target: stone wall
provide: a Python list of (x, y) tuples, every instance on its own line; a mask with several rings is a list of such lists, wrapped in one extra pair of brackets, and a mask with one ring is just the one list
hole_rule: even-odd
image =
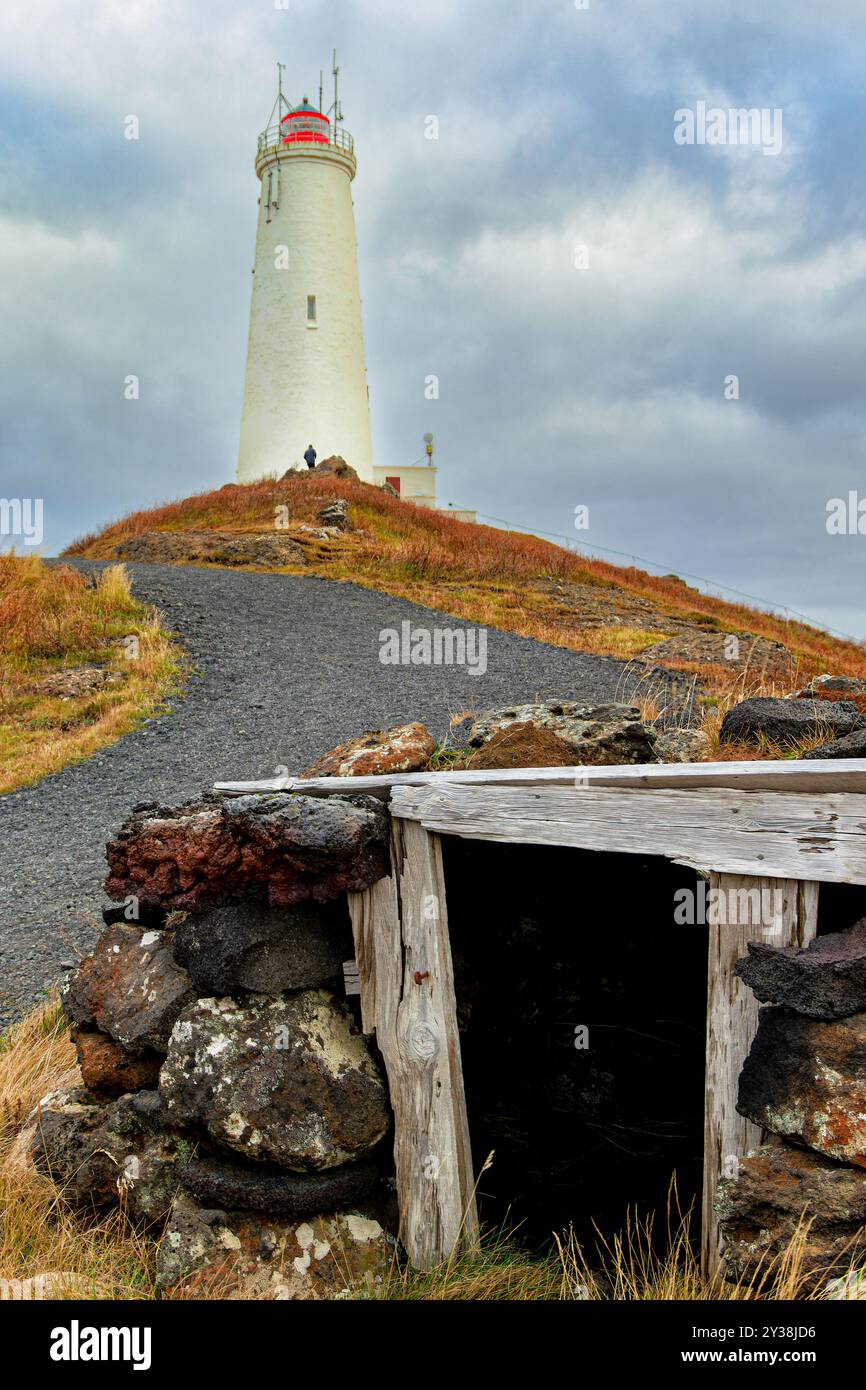
[(33, 1157), (74, 1202), (100, 1208), (121, 1202), (132, 1220), (150, 1225), (159, 1237), (158, 1278), (166, 1286), (183, 1280), (236, 1297), (307, 1298), (341, 1296), (358, 1281), (380, 1278), (393, 1253), (393, 1180), (387, 1135), (392, 1122), (384, 1073), (345, 996), (342, 965), (354, 956), (345, 890), (363, 890), (388, 871), (387, 818), (382, 803), (369, 798), (260, 796), (224, 802), (209, 798), (177, 808), (139, 806), (107, 848), (109, 894), (119, 905), (106, 911), (107, 928), (63, 988), (63, 1006), (72, 1024), (84, 1086), (48, 1095), (39, 1106)]
[(740, 1077), (738, 1111), (764, 1129), (767, 1141), (738, 1163), (737, 1172), (721, 1182), (716, 1203), (727, 1245), (724, 1257), (731, 1276), (753, 1278), (785, 1249), (800, 1224), (804, 1232), (802, 1268), (814, 1287), (834, 1276), (845, 1290), (851, 1289), (850, 1270), (865, 1265), (864, 1230), (866, 1223), (866, 918), (848, 930), (819, 937), (806, 948), (775, 948), (764, 943), (752, 944), (735, 971), (762, 1003), (757, 1034)]

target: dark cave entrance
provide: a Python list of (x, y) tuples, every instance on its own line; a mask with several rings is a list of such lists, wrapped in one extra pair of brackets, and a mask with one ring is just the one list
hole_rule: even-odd
[(674, 1172), (682, 1211), (694, 1203), (692, 1235), (699, 1239), (704, 1126), (704, 1085), (708, 933), (706, 926), (675, 924), (675, 892), (698, 887), (698, 875), (661, 858), (443, 838), (450, 932), (473, 1158), (477, 1173), (491, 1149), (496, 1157), (478, 1187), (480, 1217), (484, 1226), (518, 1225), (520, 1238), (533, 1250), (547, 1246), (552, 1234), (572, 1225), (579, 1240), (593, 1242), (593, 1222), (608, 1237), (623, 1229), (629, 1208), (644, 1217), (654, 1213), (656, 1235), (664, 1237), (669, 1186)]

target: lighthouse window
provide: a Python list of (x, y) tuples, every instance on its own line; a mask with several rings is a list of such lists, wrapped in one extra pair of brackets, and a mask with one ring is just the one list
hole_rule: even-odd
[(308, 327), (317, 325), (317, 304), (315, 295), (307, 295), (307, 312), (306, 314)]

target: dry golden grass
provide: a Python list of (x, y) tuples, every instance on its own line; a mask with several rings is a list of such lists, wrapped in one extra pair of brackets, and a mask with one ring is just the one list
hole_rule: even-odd
[(124, 1300), (154, 1296), (152, 1241), (127, 1224), (121, 1210), (83, 1215), (68, 1206), (52, 1183), (36, 1171), (28, 1157), (33, 1130), (25, 1122), (40, 1098), (55, 1088), (76, 1084), (75, 1052), (57, 1002), (52, 1002), (0, 1036), (0, 1280), (23, 1279), (50, 1272), (67, 1274), (66, 1296)]
[[(292, 522), (315, 523), (322, 504), (335, 496), (347, 500), (356, 531), (342, 537), (332, 559), (321, 560), (311, 554), (308, 566), (287, 567), (287, 571), (348, 580), (423, 604), (475, 624), (494, 626), (574, 650), (629, 657), (666, 637), (663, 630), (652, 634), (624, 620), (623, 625), (574, 627), (575, 614), (555, 594), (542, 591), (551, 580), (593, 586), (608, 596), (620, 594), (650, 601), (660, 612), (709, 632), (749, 632), (785, 646), (796, 659), (799, 680), (826, 670), (866, 678), (866, 650), (861, 644), (838, 639), (814, 627), (703, 594), (675, 579), (580, 556), (536, 537), (461, 522), (447, 513), (412, 506), (371, 485), (298, 473), (280, 481), (268, 479), (242, 486), (234, 485), (132, 515), (76, 542), (68, 552), (111, 559), (120, 540), (155, 530), (271, 530), (278, 505), (287, 507)], [(717, 665), (678, 663), (720, 693), (740, 680), (741, 672)]]
[[(180, 687), (182, 663), (180, 652), (163, 631), (155, 614), (132, 597), (125, 569), (118, 564), (102, 572), (95, 584), (68, 566), (46, 566), (38, 556), (0, 555), (0, 793), (30, 784), (86, 756), (123, 735), (159, 709), (168, 695)], [(66, 669), (97, 664), (119, 678), (91, 692), (64, 699), (41, 688), (43, 679)]]
[[(377, 1296), (388, 1301), (501, 1301), (505, 1300), (654, 1301), (825, 1301), (827, 1280), (840, 1276), (837, 1269), (817, 1278), (803, 1267), (810, 1222), (803, 1218), (787, 1247), (777, 1256), (765, 1260), (751, 1276), (733, 1280), (703, 1275), (693, 1241), (690, 1214), (680, 1212), (673, 1183), (663, 1241), (655, 1239), (652, 1220), (642, 1221), (630, 1213), (624, 1230), (609, 1239), (599, 1234), (590, 1254), (569, 1231), (554, 1239), (554, 1248), (548, 1256), (531, 1258), (508, 1232), (486, 1234), (477, 1253), (464, 1254), (426, 1273), (395, 1267)], [(862, 1265), (863, 1245), (852, 1245), (849, 1270)]]
[[(173, 1300), (220, 1299), (236, 1293), (237, 1271), (229, 1270), (161, 1292), (155, 1282), (156, 1229), (146, 1232), (131, 1226), (120, 1207), (108, 1213), (83, 1211), (68, 1205), (52, 1183), (34, 1169), (28, 1157), (34, 1129), (28, 1118), (40, 1099), (51, 1090), (81, 1083), (67, 1026), (55, 999), (0, 1037), (0, 1280), (23, 1279), (46, 1273), (65, 1273), (67, 1297), (119, 1300), (169, 1298)], [(804, 1221), (785, 1252), (761, 1268), (755, 1277), (735, 1283), (702, 1277), (691, 1239), (689, 1213), (680, 1213), (673, 1184), (664, 1241), (654, 1241), (652, 1224), (630, 1216), (623, 1231), (608, 1239), (599, 1236), (594, 1250), (588, 1254), (569, 1233), (554, 1242), (548, 1255), (534, 1256), (522, 1248), (512, 1232), (486, 1234), (476, 1254), (456, 1256), (426, 1275), (395, 1263), (378, 1291), (364, 1290), (359, 1297), (390, 1301), (667, 1300), (677, 1301), (824, 1298), (823, 1282), (806, 1279), (802, 1256), (809, 1225)], [(860, 1264), (852, 1249), (851, 1268)]]

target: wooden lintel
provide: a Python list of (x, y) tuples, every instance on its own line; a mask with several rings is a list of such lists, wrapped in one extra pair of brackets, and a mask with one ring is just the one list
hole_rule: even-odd
[(476, 839), (655, 855), (697, 868), (710, 864), (719, 872), (847, 883), (866, 883), (866, 798), (859, 794), (746, 791), (724, 788), (679, 789), (613, 788), (591, 784), (580, 787), (429, 786), (421, 788), (395, 787), (390, 798), (393, 815), (417, 821), (430, 831)]
[(225, 796), (280, 792), (297, 792), (309, 795), (369, 794), (387, 798), (394, 789), (406, 787), (495, 786), (574, 786), (576, 782), (594, 786), (657, 788), (661, 789), (714, 787), (763, 790), (866, 793), (866, 763), (863, 759), (805, 760), (782, 759), (741, 762), (615, 765), (562, 768), (475, 770), (378, 774), (343, 778), (326, 777), (312, 778), (290, 777), (216, 783), (215, 790)]

